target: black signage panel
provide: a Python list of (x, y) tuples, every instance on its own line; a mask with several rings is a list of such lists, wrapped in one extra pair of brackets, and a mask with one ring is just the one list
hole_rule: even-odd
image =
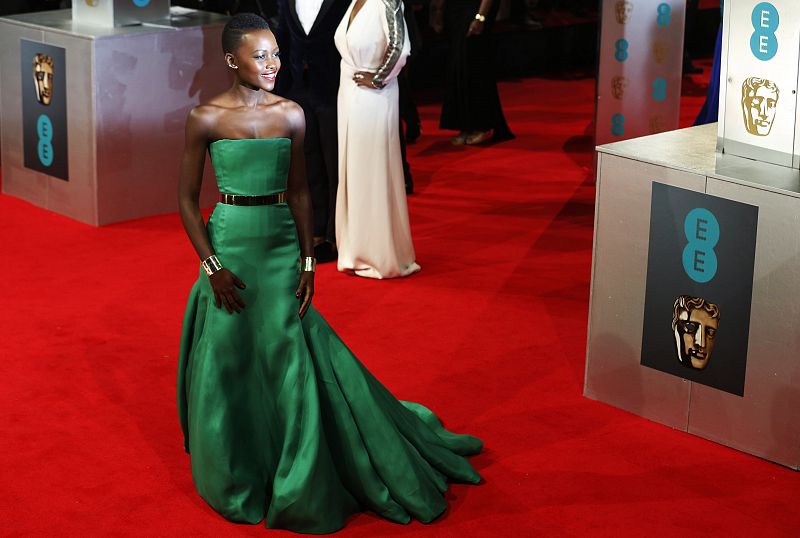
[(65, 49), (52, 45), (21, 39), (21, 60), (23, 119), (24, 163), (26, 167), (63, 180), (69, 180), (67, 124), (67, 109)]
[(740, 396), (744, 396), (758, 215), (757, 207), (705, 194), (653, 182), (641, 364), (677, 376)]

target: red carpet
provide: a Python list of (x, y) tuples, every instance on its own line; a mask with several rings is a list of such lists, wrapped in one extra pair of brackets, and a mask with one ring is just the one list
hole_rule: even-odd
[[(320, 267), (316, 305), (363, 361), (399, 397), (423, 402), (441, 414), (449, 428), (482, 436), (487, 450), (473, 460), (486, 482), (478, 487), (454, 485), (449, 492), (450, 510), (435, 524), (398, 526), (368, 514), (356, 515), (341, 536), (790, 536), (800, 530), (800, 476), (785, 468), (651, 422), (582, 397), (593, 214), (592, 155), (585, 132), (592, 118), (593, 81), (534, 80), (501, 86), (516, 141), (483, 148), (453, 148), (435, 127), (438, 108), (423, 106), (424, 136), (410, 149), (418, 192), (409, 202), (421, 273), (400, 281), (369, 281), (336, 273), (332, 265)], [(176, 357), (184, 300), (197, 273), (197, 263), (175, 215), (145, 219), (95, 230), (6, 196), (0, 196), (3, 282), (0, 417), (3, 433), (0, 449), (0, 535), (9, 536), (281, 536), (290, 534), (224, 522), (198, 497), (191, 482), (188, 458), (183, 452), (175, 405)], [(703, 100), (695, 96), (682, 121), (687, 125)]]

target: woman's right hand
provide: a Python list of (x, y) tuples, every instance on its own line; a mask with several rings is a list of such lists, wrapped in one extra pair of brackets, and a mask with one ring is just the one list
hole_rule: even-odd
[(471, 22), (466, 33), (466, 37), (470, 37), (482, 34), (484, 27), (484, 22), (476, 19)]
[(236, 288), (244, 290), (246, 286), (238, 277), (226, 268), (222, 268), (208, 277), (214, 294), (215, 307), (220, 308), (224, 306), (230, 315), (235, 311), (239, 313), (246, 307), (245, 303), (239, 294)]

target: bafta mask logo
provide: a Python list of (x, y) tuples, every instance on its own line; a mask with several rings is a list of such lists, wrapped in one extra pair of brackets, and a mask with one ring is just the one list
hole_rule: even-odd
[(655, 40), (652, 45), (652, 51), (655, 63), (660, 65), (664, 63), (667, 55), (668, 48), (667, 44), (659, 40)]
[(663, 117), (659, 115), (654, 115), (649, 118), (649, 129), (650, 134), (655, 134), (663, 132), (666, 130), (665, 121)]
[(622, 99), (629, 82), (627, 78), (623, 76), (614, 76), (611, 81), (611, 88), (612, 94), (615, 99)]
[(86, 5), (90, 6), (91, 7), (96, 7), (98, 4), (100, 0), (85, 0)]
[(53, 82), (54, 76), (54, 63), (52, 57), (38, 52), (33, 59), (33, 67), (34, 85), (36, 93), (36, 97), (39, 102), (44, 105), (50, 105), (52, 97)]
[(616, 19), (619, 24), (625, 24), (629, 21), (631, 13), (632, 13), (634, 6), (631, 2), (624, 0), (618, 0), (615, 5), (615, 13)]
[(686, 367), (698, 370), (702, 370), (706, 368), (713, 352), (716, 334), (718, 328), (720, 313), (719, 306), (702, 298), (685, 295), (681, 295), (676, 300), (673, 307), (673, 317), (672, 324), (678, 360)]
[(742, 85), (742, 109), (745, 127), (748, 133), (758, 136), (766, 136), (770, 133), (775, 116), (777, 103), (779, 98), (779, 89), (775, 83), (766, 79), (754, 77), (748, 77)]

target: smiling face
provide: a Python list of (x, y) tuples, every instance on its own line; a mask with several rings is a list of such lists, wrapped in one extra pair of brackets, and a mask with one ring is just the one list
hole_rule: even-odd
[(273, 33), (269, 30), (262, 29), (260, 30), (251, 30), (242, 35), (235, 53), (226, 53), (225, 57), (229, 66), (235, 69), (237, 78), (241, 84), (254, 89), (262, 89), (269, 92), (274, 89), (276, 77), (281, 66), (278, 46)]

